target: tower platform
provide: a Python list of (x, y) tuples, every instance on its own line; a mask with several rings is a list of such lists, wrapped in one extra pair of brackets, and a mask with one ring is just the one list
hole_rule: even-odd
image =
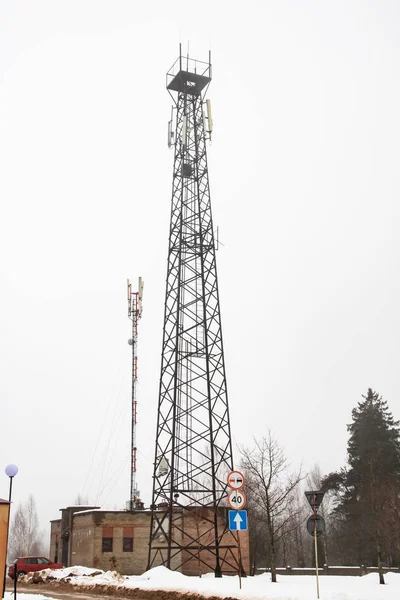
[(211, 81), (211, 64), (181, 56), (175, 62), (171, 68), (167, 73), (167, 79), (166, 86), (168, 90), (178, 92), (189, 94), (196, 96), (200, 95), (202, 91)]

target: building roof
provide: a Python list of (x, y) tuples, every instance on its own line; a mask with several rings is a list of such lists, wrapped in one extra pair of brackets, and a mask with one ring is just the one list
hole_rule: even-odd
[(72, 505), (59, 509), (60, 511), (65, 510), (75, 509), (79, 511), (83, 510), (94, 509), (99, 509), (100, 507), (92, 505), (88, 505), (84, 504), (86, 505)]
[(144, 513), (146, 514), (151, 512), (150, 509), (136, 509), (130, 510), (118, 509), (96, 508), (94, 509), (90, 509), (79, 511), (76, 516), (83, 514), (94, 513), (125, 513), (123, 514), (130, 513), (140, 514)]

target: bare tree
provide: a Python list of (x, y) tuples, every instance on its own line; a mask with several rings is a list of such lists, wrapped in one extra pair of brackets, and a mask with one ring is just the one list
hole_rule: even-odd
[(246, 473), (247, 481), (246, 488), (253, 501), (257, 506), (257, 518), (266, 523), (268, 534), (268, 540), (272, 581), (276, 583), (276, 564), (277, 544), (297, 526), (294, 512), (290, 509), (294, 502), (297, 486), (302, 479), (301, 468), (295, 475), (289, 472), (289, 465), (282, 448), (269, 432), (267, 437), (263, 437), (260, 441), (254, 440), (254, 449), (241, 448), (242, 459), (241, 464)]
[(39, 529), (39, 524), (35, 500), (31, 494), (25, 504), (19, 504), (14, 517), (11, 523), (10, 530), (9, 555), (10, 561), (20, 556), (41, 554), (43, 550), (43, 544), (42, 535)]
[(286, 566), (295, 564), (299, 567), (305, 567), (305, 551), (304, 553), (306, 533), (304, 525), (307, 517), (306, 510), (303, 500), (303, 495), (299, 486), (292, 502), (289, 504), (287, 513), (289, 517), (285, 526), (287, 533), (282, 539), (282, 554), (283, 564)]
[(87, 495), (84, 495), (80, 493), (78, 493), (75, 499), (74, 504), (76, 506), (86, 506), (89, 504)]

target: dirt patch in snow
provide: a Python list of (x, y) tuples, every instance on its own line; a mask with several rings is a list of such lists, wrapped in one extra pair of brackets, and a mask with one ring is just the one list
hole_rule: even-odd
[[(36, 583), (32, 582), (28, 584), (24, 583), (18, 583), (18, 590), (22, 593), (38, 593), (52, 597), (61, 600), (84, 600), (85, 597), (90, 599), (100, 596), (115, 599), (115, 598), (141, 600), (203, 600), (205, 597), (208, 600), (221, 600), (221, 597), (211, 596), (206, 597), (196, 593), (171, 591), (172, 590), (146, 590), (139, 588), (127, 588), (122, 586), (94, 585), (89, 586), (81, 585), (77, 586), (63, 581), (50, 581), (46, 583)], [(238, 600), (234, 598), (225, 597), (224, 600)], [(10, 592), (12, 586), (7, 586)]]

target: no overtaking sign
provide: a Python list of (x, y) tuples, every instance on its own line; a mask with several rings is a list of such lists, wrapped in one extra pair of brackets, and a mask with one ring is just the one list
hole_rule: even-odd
[(237, 490), (241, 489), (244, 485), (244, 477), (242, 473), (238, 471), (233, 471), (228, 474), (227, 482), (229, 487), (235, 490)]

